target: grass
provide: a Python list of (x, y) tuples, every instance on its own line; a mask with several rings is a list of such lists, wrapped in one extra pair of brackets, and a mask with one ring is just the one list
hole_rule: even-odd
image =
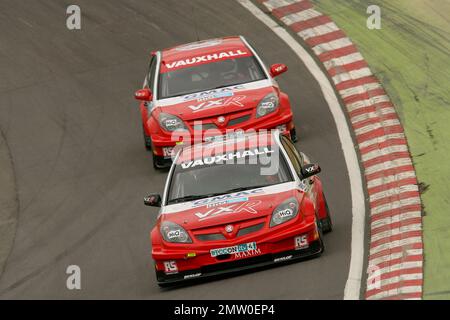
[[(422, 197), (425, 209), (424, 228), (425, 261), (424, 299), (450, 299), (450, 15), (450, 0), (317, 0), (313, 0), (318, 10), (330, 15), (355, 43), (368, 62), (372, 70), (382, 82), (395, 105), (404, 127), (419, 180), (424, 190)], [(381, 9), (382, 30), (369, 30), (366, 26), (366, 21), (369, 16), (366, 12), (368, 5), (378, 5)]]

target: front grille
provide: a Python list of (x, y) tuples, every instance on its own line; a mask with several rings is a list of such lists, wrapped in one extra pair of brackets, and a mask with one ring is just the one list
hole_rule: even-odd
[[(211, 265), (201, 267), (202, 274), (205, 274), (224, 270), (231, 269), (247, 267), (251, 265), (256, 264), (274, 262), (274, 259), (285, 257), (289, 255), (293, 255), (291, 259), (306, 257), (319, 253), (321, 249), (321, 243), (318, 241), (314, 241), (309, 248), (301, 250), (293, 250), (272, 254), (266, 254), (254, 257), (232, 261), (227, 262), (223, 262)], [(288, 263), (291, 260), (287, 260)]]
[(237, 234), (237, 237), (239, 237), (255, 232), (260, 230), (264, 225), (264, 223), (262, 223), (248, 227), (240, 229)]
[(218, 129), (218, 127), (213, 123), (201, 123), (203, 124), (199, 124), (193, 125), (193, 129), (196, 130), (200, 131), (203, 130), (207, 130)]
[(204, 274), (223, 270), (230, 269), (238, 268), (246, 266), (253, 264), (256, 264), (269, 261), (273, 258), (270, 254), (266, 254), (268, 255), (263, 255), (255, 257), (244, 259), (234, 261), (224, 262), (216, 264), (204, 266), (201, 269)]
[(201, 241), (212, 241), (225, 240), (225, 239), (224, 235), (220, 233), (215, 233), (217, 234), (204, 234), (196, 235), (196, 238)]
[(250, 119), (250, 115), (246, 115), (236, 118), (232, 119), (228, 122), (228, 126), (234, 126), (240, 124), (249, 120)]

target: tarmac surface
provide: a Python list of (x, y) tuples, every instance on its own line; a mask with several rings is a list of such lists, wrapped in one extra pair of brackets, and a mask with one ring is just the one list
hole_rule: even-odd
[[(152, 1), (136, 0), (104, 1), (76, 1), (81, 8), (81, 30), (67, 30), (66, 25), (66, 8), (73, 2), (48, 0), (36, 1), (15, 0), (0, 2), (0, 129), (6, 143), (1, 143), (1, 152), (13, 165), (0, 164), (8, 179), (0, 179), (0, 187), (14, 204), (8, 219), (19, 219), (12, 249), (1, 250), (0, 262), (7, 258), (0, 280), (0, 299), (82, 299), (319, 299), (342, 299), (349, 269), (351, 230), (351, 195), (347, 172), (335, 125), (318, 85), (292, 51), (264, 25), (235, 1)], [(287, 64), (290, 70), (278, 78), (280, 86), (290, 96), (299, 137), (298, 147), (322, 166), (321, 177), (334, 221), (334, 231), (325, 236), (326, 251), (320, 258), (175, 289), (161, 289), (157, 286), (150, 254), (149, 233), (155, 222), (157, 210), (143, 206), (143, 196), (151, 192), (162, 192), (166, 173), (153, 170), (150, 154), (144, 149), (138, 104), (133, 98), (134, 91), (140, 88), (149, 62), (150, 51), (197, 40), (237, 34), (246, 36), (268, 65), (279, 62)], [(81, 290), (68, 290), (66, 269), (70, 264), (81, 267)], [(13, 235), (15, 223), (7, 228)]]

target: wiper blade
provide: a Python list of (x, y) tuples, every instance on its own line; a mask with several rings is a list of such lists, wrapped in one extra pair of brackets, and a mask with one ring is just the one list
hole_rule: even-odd
[(189, 195), (185, 196), (169, 200), (168, 203), (177, 203), (187, 201), (195, 200), (205, 198), (210, 196), (208, 195)]
[(228, 190), (223, 192), (224, 194), (227, 193), (232, 193), (242, 191), (253, 189), (256, 189), (269, 186), (271, 185), (257, 185), (255, 186), (239, 187), (231, 189)]

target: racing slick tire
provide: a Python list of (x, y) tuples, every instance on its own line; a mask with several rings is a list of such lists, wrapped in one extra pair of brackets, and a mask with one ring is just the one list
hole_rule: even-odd
[(156, 156), (153, 152), (152, 156), (153, 164), (154, 169), (157, 170), (161, 170), (166, 169), (170, 167), (167, 162), (165, 158), (160, 156)]
[(332, 220), (331, 220), (329, 208), (324, 194), (323, 193), (323, 198), (325, 203), (326, 213), (326, 217), (320, 220), (321, 222), (321, 229), (323, 233), (328, 233), (332, 231), (333, 229)]
[(152, 147), (151, 137), (147, 135), (145, 131), (144, 126), (142, 126), (143, 132), (144, 142), (146, 150), (149, 151), (153, 148)]

